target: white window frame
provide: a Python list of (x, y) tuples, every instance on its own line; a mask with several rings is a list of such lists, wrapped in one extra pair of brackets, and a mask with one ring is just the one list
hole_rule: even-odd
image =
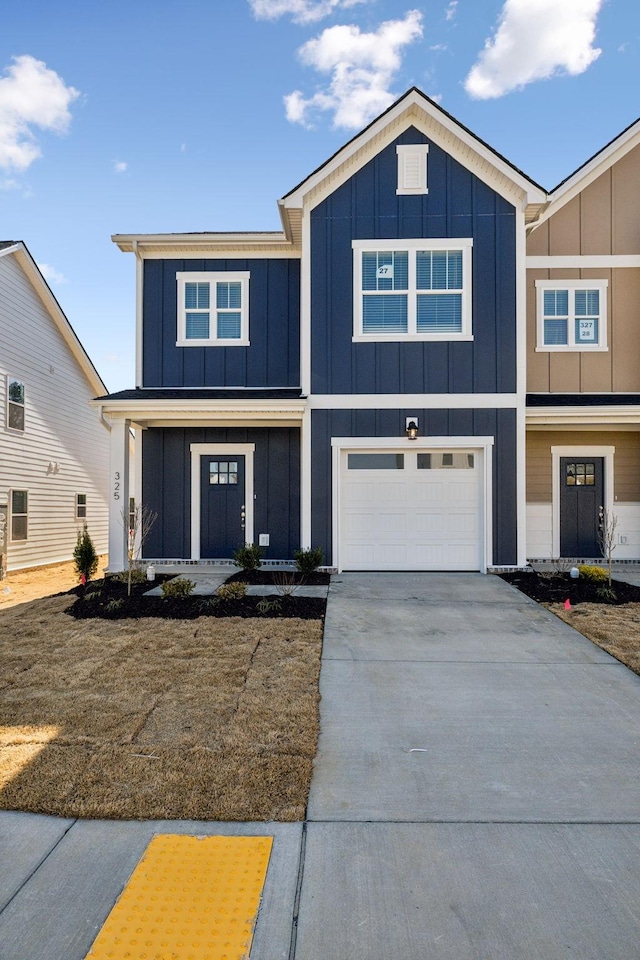
[[(452, 341), (472, 341), (472, 254), (473, 240), (469, 238), (446, 238), (448, 239), (352, 240), (354, 263), (353, 313), (354, 317), (352, 342)], [(408, 252), (408, 333), (397, 332), (386, 334), (363, 332), (362, 302), (362, 253), (370, 251)], [(416, 290), (416, 255), (418, 251), (434, 252), (434, 251), (462, 250), (462, 323), (460, 332), (422, 333), (417, 332), (417, 295), (427, 292)], [(457, 292), (443, 290), (442, 293)]]
[[(8, 541), (11, 543), (24, 543), (28, 541), (29, 533), (29, 493), (28, 489), (12, 489), (9, 492), (8, 504), (9, 512), (8, 535)], [(21, 517), (25, 516), (26, 522), (26, 536), (23, 538), (14, 538), (13, 533), (13, 524), (14, 516)], [(26, 513), (22, 513), (14, 514), (13, 507), (13, 497), (14, 493), (24, 493), (26, 497)]]
[[(249, 281), (250, 275), (249, 271), (215, 272), (203, 271), (205, 272), (180, 272), (176, 273), (178, 302), (177, 335), (176, 345), (182, 347), (223, 346), (250, 346), (249, 335)], [(217, 338), (216, 286), (218, 282), (241, 282), (241, 338)], [(206, 282), (210, 284), (210, 338), (192, 339), (186, 337), (185, 285), (189, 282), (201, 283)]]
[[(607, 308), (608, 280), (593, 280), (589, 279), (575, 280), (557, 279), (553, 280), (535, 280), (536, 292), (537, 340), (536, 352), (604, 352), (608, 351), (607, 338)], [(567, 344), (544, 344), (544, 292), (549, 290), (567, 290), (569, 294), (569, 305), (567, 325)], [(597, 343), (580, 342), (575, 340), (575, 291), (595, 289), (599, 291), (600, 310), (598, 327), (599, 335)]]
[[(423, 195), (428, 194), (427, 177), (427, 157), (430, 146), (425, 143), (420, 144), (411, 144), (397, 145), (396, 149), (397, 155), (397, 165), (398, 171), (396, 195)], [(417, 186), (413, 175), (416, 171), (417, 166), (418, 181)]]
[[(75, 520), (85, 521), (87, 518), (87, 507), (88, 509), (87, 494), (85, 493), (75, 493)], [(79, 498), (84, 496), (84, 504), (79, 504)], [(84, 513), (82, 516), (79, 512), (81, 508), (84, 509)]]
[[(13, 432), (21, 434), (25, 432), (26, 424), (26, 391), (24, 381), (12, 375), (7, 375), (6, 380), (6, 417), (5, 421), (7, 429)], [(10, 420), (9, 413), (12, 405), (21, 408), (23, 413), (23, 424), (22, 428), (10, 426)], [(10, 400), (10, 385), (13, 383), (18, 383), (22, 386), (24, 399), (21, 405), (15, 401)]]

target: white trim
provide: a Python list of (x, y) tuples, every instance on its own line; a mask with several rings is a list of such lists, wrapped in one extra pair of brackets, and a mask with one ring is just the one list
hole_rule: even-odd
[(300, 459), (300, 508), (301, 514), (300, 525), (301, 549), (309, 549), (312, 545), (312, 471), (311, 410), (307, 408), (302, 419), (300, 435), (301, 454)]
[[(250, 273), (246, 271), (214, 272), (202, 271), (198, 272), (177, 272), (177, 334), (176, 347), (193, 347), (212, 346), (221, 347), (250, 345), (249, 336), (249, 285)], [(217, 322), (216, 289), (218, 283), (237, 283), (241, 283), (241, 338), (217, 338)], [(210, 319), (210, 334), (209, 338), (194, 339), (186, 337), (186, 326), (185, 285), (190, 282), (197, 283), (208, 283), (210, 287), (210, 306), (208, 311)]]
[(135, 328), (135, 380), (136, 386), (140, 387), (144, 386), (143, 379), (143, 299), (144, 267), (143, 258), (139, 255), (137, 241), (134, 241), (134, 251), (136, 258), (136, 305)]
[[(570, 279), (535, 280), (536, 296), (536, 352), (573, 352), (590, 353), (608, 351), (607, 341), (608, 311), (608, 280), (598, 279), (568, 280)], [(574, 293), (569, 299), (567, 326), (567, 335), (568, 343), (556, 345), (544, 343), (544, 290), (565, 290)], [(600, 306), (598, 327), (599, 335), (597, 343), (582, 342), (575, 339), (575, 291), (588, 289), (598, 289)]]
[[(450, 238), (434, 239), (414, 238), (410, 239), (376, 240), (353, 240), (353, 342), (458, 341), (472, 341), (472, 238)], [(362, 252), (387, 251), (408, 252), (408, 288), (406, 292), (407, 300), (408, 328), (406, 333), (398, 332), (386, 334), (378, 333), (367, 333), (363, 332), (362, 297), (369, 292), (362, 289)], [(417, 290), (416, 265), (416, 251), (432, 252), (462, 250), (462, 286), (460, 290), (424, 291)], [(433, 333), (421, 333), (417, 331), (417, 294), (438, 296), (440, 294), (461, 293), (461, 330), (457, 332)], [(405, 291), (389, 291), (390, 295), (398, 294), (402, 295)], [(385, 293), (376, 293), (383, 298)]]
[(253, 464), (255, 448), (255, 443), (190, 443), (191, 459), (191, 559), (196, 561), (200, 560), (200, 543), (201, 495), (200, 462), (202, 456), (212, 456), (218, 454), (226, 456), (245, 456), (245, 541), (253, 544), (254, 532), (254, 471)]
[(341, 506), (340, 497), (340, 475), (341, 457), (344, 452), (353, 449), (389, 450), (391, 452), (421, 452), (441, 448), (463, 448), (481, 452), (483, 461), (483, 514), (481, 526), (482, 532), (484, 565), (480, 571), (486, 573), (487, 568), (493, 565), (492, 507), (493, 501), (492, 462), (491, 451), (495, 441), (493, 436), (448, 436), (434, 437), (428, 436), (415, 441), (393, 437), (331, 437), (332, 457), (332, 564), (340, 573), (342, 569), (339, 555)]
[(634, 268), (640, 267), (640, 255), (559, 255), (555, 256), (526, 256), (526, 269), (601, 269)]
[[(129, 478), (130, 456), (130, 421), (122, 417), (111, 422), (109, 446), (109, 467), (110, 471), (109, 494), (109, 570), (115, 572), (125, 569), (127, 565), (128, 531), (129, 498), (130, 492)], [(122, 512), (125, 511), (126, 523)]]
[(614, 470), (614, 462), (615, 446), (574, 445), (576, 446), (551, 446), (552, 462), (552, 543), (553, 557), (560, 557), (560, 457), (591, 458), (604, 458), (604, 491), (605, 507), (609, 510), (613, 510)]
[[(363, 155), (349, 167), (346, 179), (368, 162), (372, 153), (378, 153), (382, 147), (378, 141), (391, 128), (388, 139), (391, 143), (400, 133), (395, 127), (398, 121), (405, 129), (412, 125), (442, 147), (447, 137), (453, 135), (457, 144), (447, 143), (445, 149), (456, 159), (467, 158), (462, 161), (471, 172), (479, 171), (480, 178), (490, 185), (496, 181), (509, 181), (511, 195), (516, 190), (526, 195), (530, 203), (544, 203), (547, 199), (546, 192), (531, 181), (420, 92), (412, 89), (376, 120), (335, 154), (330, 160), (308, 177), (282, 200), (285, 208), (300, 208), (310, 192), (322, 184), (330, 182), (332, 191), (342, 182), (342, 176), (336, 175), (339, 168), (361, 151)], [(503, 196), (507, 196), (506, 183), (500, 182), (493, 188)], [(364, 150), (369, 145), (370, 151)]]
[(300, 292), (300, 366), (301, 390), (304, 395), (308, 395), (311, 391), (311, 221), (310, 213), (305, 210), (302, 220), (302, 245), (303, 255), (301, 263)]
[[(427, 157), (429, 150), (429, 143), (418, 143), (416, 144), (405, 144), (396, 146), (397, 160), (397, 184), (396, 195), (428, 195)], [(419, 182), (418, 186), (407, 186), (407, 161), (411, 158), (417, 158), (418, 164), (418, 176)]]
[(515, 393), (503, 394), (415, 394), (312, 394), (307, 401), (310, 409), (405, 409), (409, 408), (430, 409), (503, 409), (516, 408), (524, 403), (524, 396)]
[(640, 406), (628, 405), (605, 405), (601, 406), (568, 406), (546, 407), (528, 407), (526, 417), (528, 426), (575, 425), (592, 425), (599, 429), (605, 429), (614, 424), (640, 424)]
[(526, 274), (522, 266), (526, 259), (526, 243), (525, 210), (516, 211), (516, 373), (516, 389), (520, 401), (516, 416), (516, 496), (517, 566), (523, 566), (526, 562), (526, 544), (527, 540), (526, 521), (526, 388), (527, 366), (527, 303)]

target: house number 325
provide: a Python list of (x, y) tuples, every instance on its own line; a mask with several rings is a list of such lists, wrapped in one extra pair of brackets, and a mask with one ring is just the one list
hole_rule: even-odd
[(113, 499), (118, 501), (120, 498), (120, 476), (121, 476), (120, 472), (115, 472), (114, 476), (114, 480)]

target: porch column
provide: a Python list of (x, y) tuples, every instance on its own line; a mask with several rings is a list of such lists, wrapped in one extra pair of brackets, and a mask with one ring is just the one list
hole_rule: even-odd
[(121, 571), (127, 567), (128, 511), (129, 505), (129, 473), (130, 421), (125, 419), (116, 419), (111, 421), (110, 447), (110, 490), (109, 513), (109, 554), (108, 567), (111, 572)]

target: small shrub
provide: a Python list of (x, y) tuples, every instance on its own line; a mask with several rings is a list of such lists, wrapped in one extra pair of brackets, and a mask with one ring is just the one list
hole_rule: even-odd
[(118, 612), (123, 606), (124, 602), (125, 601), (121, 598), (110, 600), (105, 606), (105, 612), (110, 614), (114, 614)]
[(273, 577), (276, 590), (280, 596), (289, 597), (294, 594), (299, 585), (296, 581), (295, 575), (284, 572), (274, 572)]
[(308, 576), (314, 573), (322, 563), (324, 558), (322, 548), (309, 548), (295, 551), (294, 556), (297, 568), (304, 576)]
[(195, 583), (188, 579), (177, 578), (177, 579), (167, 581), (162, 584), (162, 594), (164, 599), (183, 598), (189, 597), (195, 587)]
[(608, 579), (607, 571), (602, 567), (596, 565), (582, 564), (579, 568), (580, 577), (592, 582), (601, 583)]
[(96, 572), (98, 565), (98, 556), (96, 552), (85, 521), (81, 530), (78, 531), (76, 544), (73, 555), (77, 576), (81, 579), (83, 583), (87, 583)]
[(257, 607), (258, 611), (262, 614), (267, 614), (271, 612), (275, 612), (281, 610), (281, 601), (277, 598), (272, 598), (264, 597), (258, 602)]
[(239, 600), (245, 597), (247, 593), (247, 585), (244, 583), (236, 581), (222, 584), (215, 593), (222, 600), (228, 601), (231, 600)]
[(262, 558), (264, 551), (262, 547), (252, 544), (245, 544), (237, 549), (234, 554), (233, 559), (235, 565), (240, 567), (245, 570), (254, 570), (260, 568), (262, 564)]
[(617, 597), (614, 589), (607, 584), (604, 584), (596, 589), (596, 594), (602, 601), (611, 603), (616, 601)]
[(197, 602), (197, 611), (205, 615), (211, 612), (220, 604), (220, 598), (216, 596), (203, 598)]
[(118, 582), (127, 583), (138, 584), (146, 582), (147, 579), (145, 570), (140, 567), (132, 567), (131, 571), (127, 570), (120, 571), (113, 574), (113, 579)]

